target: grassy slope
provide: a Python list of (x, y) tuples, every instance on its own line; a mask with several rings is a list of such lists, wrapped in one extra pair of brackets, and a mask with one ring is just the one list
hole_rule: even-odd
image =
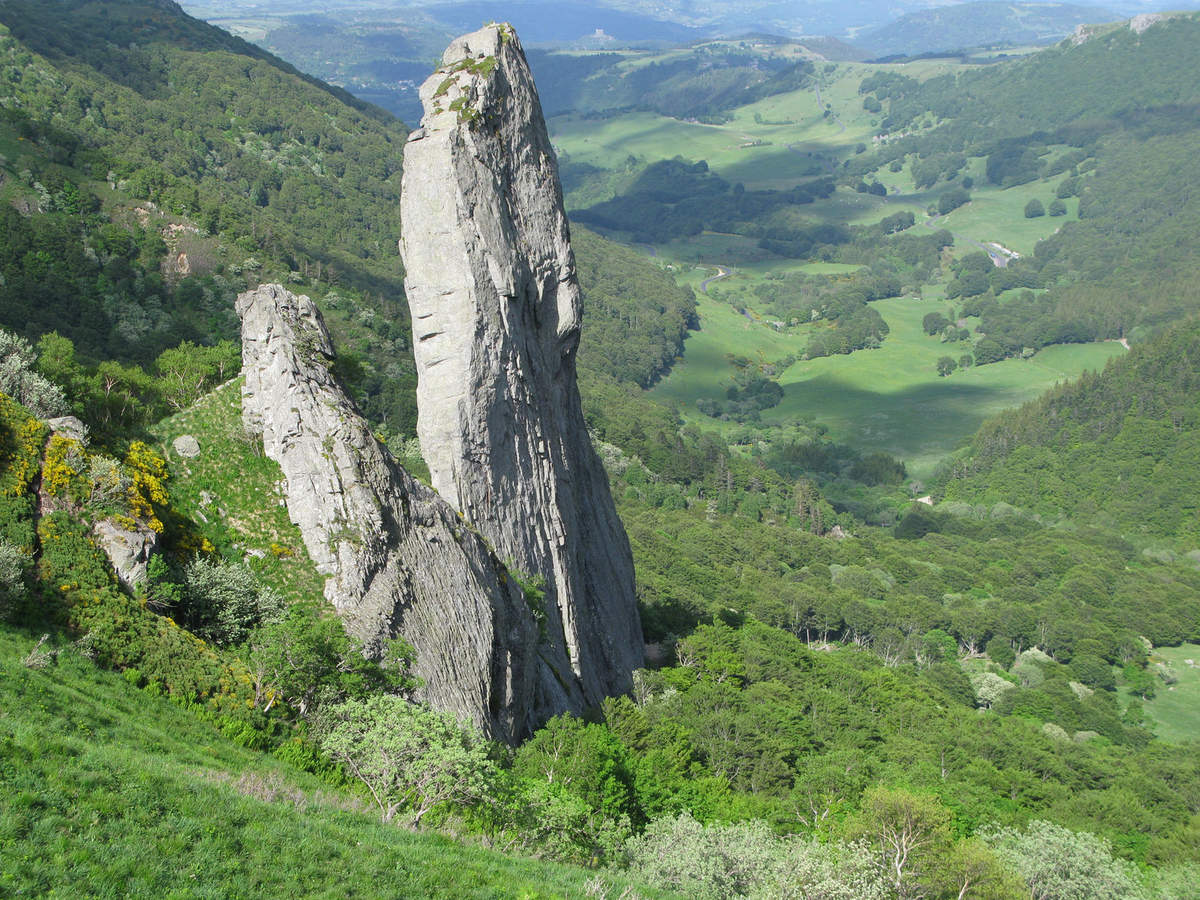
[[(191, 407), (155, 425), (152, 431), (161, 443), (160, 450), (169, 461), (172, 476), (169, 488), (176, 507), (199, 524), (200, 531), (228, 555), (253, 550), (264, 554), (247, 557), (262, 579), (283, 592), (289, 600), (321, 597), (324, 581), (307, 556), (299, 530), (291, 521), (276, 486), (283, 477), (278, 465), (261, 454), (261, 444), (247, 440), (241, 424), (240, 377), (207, 395)], [(180, 458), (171, 448), (172, 440), (182, 434), (192, 434), (201, 446), (201, 454), (192, 460)], [(207, 503), (202, 502), (205, 491), (213, 498)]]
[(99, 671), (76, 653), (64, 652), (56, 665), (35, 671), (20, 664), (34, 642), (27, 636), (0, 627), (0, 895), (8, 897), (407, 897), (502, 898), (583, 897), (591, 872), (519, 859), (382, 824), (370, 807), (346, 790), (335, 791), (267, 756), (236, 746), (171, 702), (136, 689), (118, 675)]
[[(1101, 369), (1109, 357), (1124, 351), (1115, 343), (1053, 346), (1029, 360), (1013, 359), (940, 377), (934, 367), (939, 356), (969, 353), (968, 344), (946, 344), (924, 334), (920, 321), (926, 313), (944, 308), (938, 301), (897, 298), (874, 303), (892, 330), (881, 348), (796, 363), (779, 378), (786, 392), (782, 404), (764, 413), (764, 421), (784, 423), (810, 417), (829, 426), (831, 437), (865, 450), (886, 450), (904, 459), (914, 477), (928, 477), (939, 459), (975, 432), (987, 416), (1030, 400), (1052, 385), (1089, 369)], [(735, 370), (726, 359), (727, 352), (767, 361), (802, 352), (808, 340), (808, 328), (786, 335), (736, 313), (730, 306), (702, 297), (699, 309), (702, 327), (688, 338), (685, 356), (653, 391), (659, 397), (679, 404), (686, 417), (712, 423), (693, 409), (696, 399), (722, 396)], [(737, 283), (723, 279), (721, 286)]]
[(1151, 654), (1151, 663), (1165, 663), (1173, 669), (1178, 679), (1177, 684), (1169, 686), (1159, 683), (1155, 698), (1144, 704), (1145, 713), (1153, 724), (1156, 735), (1164, 739), (1174, 741), (1200, 740), (1200, 644), (1184, 644), (1178, 647), (1158, 647)]

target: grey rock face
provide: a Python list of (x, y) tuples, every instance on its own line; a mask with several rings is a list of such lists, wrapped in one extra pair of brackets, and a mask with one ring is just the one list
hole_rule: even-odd
[(643, 663), (643, 640), (635, 602), (631, 551), (584, 423), (575, 374), (580, 325), (580, 295), (555, 161), (531, 75), (512, 27), (492, 25), (453, 41), (440, 68), (419, 90), (426, 114), (406, 145), (402, 192), (403, 252), (418, 371), (418, 432), (435, 488), (490, 540), (498, 555), (524, 573), (545, 577), (545, 638), (540, 652), (548, 667), (539, 681), (539, 709), (578, 709), (630, 688), (632, 670)]
[(81, 420), (74, 416), (63, 416), (48, 419), (46, 420), (53, 434), (75, 440), (86, 447), (88, 443), (88, 428)]
[(379, 444), (329, 372), (333, 349), (319, 313), (308, 297), (294, 295), (277, 285), (266, 285), (238, 296), (243, 336), (243, 422), (249, 432), (262, 434), (265, 453), (280, 464), (284, 474), (289, 515), (301, 530), (309, 554), (327, 580), (325, 594), (353, 633), (375, 654), (390, 636), (402, 635), (416, 649), (416, 672), (424, 681), (424, 700), (469, 720), (497, 739), (516, 740), (532, 728), (533, 690), (537, 667), (537, 626), (525, 598), (481, 538), (434, 491), (411, 478)]
[(121, 585), (132, 593), (148, 576), (147, 566), (151, 557), (158, 548), (158, 534), (146, 527), (129, 529), (111, 519), (102, 519), (93, 525), (93, 534), (99, 547), (107, 556)]

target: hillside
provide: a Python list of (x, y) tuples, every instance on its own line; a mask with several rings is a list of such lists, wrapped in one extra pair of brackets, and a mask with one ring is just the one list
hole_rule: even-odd
[[(7, 895), (156, 897), (183, 891), (192, 896), (254, 895), (264, 897), (326, 896), (369, 897), (385, 892), (397, 896), (492, 898), (517, 895), (542, 898), (616, 895), (629, 886), (624, 879), (565, 866), (527, 860), (381, 824), (368, 799), (335, 777), (323, 781), (273, 757), (236, 743), (173, 702), (119, 674), (100, 671), (74, 646), (57, 640), (39, 647), (33, 635), (0, 625), (0, 783), (0, 829), (5, 845), (0, 887)], [(639, 885), (639, 896), (660, 896)]]
[[(1184, 900), (1200, 878), (1200, 775), (1190, 647), (1200, 646), (1200, 571), (1195, 564), (1195, 290), (1193, 17), (1103, 34), (981, 70), (942, 60), (883, 66), (792, 58), (795, 45), (768, 42), (802, 78), (774, 94), (722, 72), (752, 67), (736, 42), (720, 42), (707, 70), (690, 54), (672, 78), (665, 53), (608, 62), (624, 77), (653, 62), (670, 97), (721, 123), (689, 122), (648, 109), (554, 122), (570, 200), (606, 237), (572, 228), (585, 307), (579, 359), (585, 418), (632, 546), (648, 658), (629, 694), (548, 723), (519, 746), (501, 746), (417, 703), (411, 648), (394, 641), (369, 660), (320, 597), (322, 583), (282, 502), (281, 472), (242, 426), (232, 297), (269, 279), (314, 296), (331, 325), (337, 354), (319, 354), (406, 468), (428, 474), (415, 441), (411, 336), (395, 247), (402, 124), (158, 3), (26, 3), (2, 36), (0, 173), (0, 411), (0, 776), (1, 894), (162, 893), (195, 874), (197, 893), (409, 894), (419, 896), (614, 896), (912, 898), (1064, 896)], [(159, 546), (140, 581), (122, 588), (93, 534), (97, 522)], [(987, 417), (1117, 356), (1108, 368), (990, 421), (929, 487), (934, 461)], [(545, 615), (543, 586), (507, 567), (528, 612)], [(91, 426), (87, 444), (42, 422), (69, 409)], [(1060, 118), (1053, 97), (1021, 97), (1044, 75), (1085, 128)], [(886, 849), (908, 825), (915, 843), (898, 869)], [(28, 654), (43, 633), (58, 662)], [(1064, 211), (1025, 216), (1032, 200)]]
[(1082, 524), (1117, 528), (1132, 538), (1165, 540), (1188, 550), (1200, 545), (1200, 526), (1195, 499), (1200, 489), (1197, 398), (1200, 394), (1200, 329), (1193, 320), (1135, 347), (1129, 355), (1113, 361), (1105, 370), (1052, 390), (1038, 400), (986, 423), (963, 454), (947, 464), (946, 498), (974, 502), (1008, 502), (1048, 516), (1062, 515)]

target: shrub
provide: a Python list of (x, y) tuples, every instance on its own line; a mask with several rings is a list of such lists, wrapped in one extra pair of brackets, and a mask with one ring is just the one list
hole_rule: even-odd
[(65, 415), (68, 411), (68, 406), (62, 389), (34, 371), (37, 357), (29, 342), (4, 330), (0, 330), (0, 391), (18, 401), (37, 417), (44, 419)]
[(1043, 205), (1039, 199), (1033, 197), (1026, 205), (1024, 209), (1024, 214), (1025, 218), (1035, 218), (1045, 216), (1045, 210)]
[(25, 592), (25, 575), (32, 561), (20, 547), (0, 538), (0, 618), (7, 618), (19, 602), (23, 599)]
[(1005, 865), (1015, 872), (1027, 883), (1032, 897), (1088, 898), (1092, 900), (1137, 900), (1146, 896), (1132, 865), (1113, 858), (1109, 842), (1090, 833), (1074, 832), (1049, 822), (1031, 821), (1023, 831), (1012, 828), (983, 828), (979, 834)]
[(284, 601), (273, 589), (261, 585), (244, 563), (195, 559), (186, 567), (183, 585), (183, 603), (180, 618), (194, 634), (219, 645), (242, 643), (256, 625), (278, 621), (283, 613)]
[(459, 724), (452, 715), (424, 708), (397, 696), (382, 695), (362, 700), (350, 700), (328, 709), (322, 730), (321, 747), (367, 787), (386, 823), (405, 807), (412, 825), (417, 827), (431, 810), (443, 804), (466, 804), (483, 798), (496, 770), (482, 735)]
[(632, 839), (627, 846), (630, 868), (637, 878), (663, 890), (673, 891), (697, 900), (712, 900), (734, 896), (744, 896), (769, 879), (775, 867), (780, 842), (762, 821), (725, 825), (721, 824), (703, 825), (685, 811), (676, 818), (660, 819), (650, 823), (643, 834)]

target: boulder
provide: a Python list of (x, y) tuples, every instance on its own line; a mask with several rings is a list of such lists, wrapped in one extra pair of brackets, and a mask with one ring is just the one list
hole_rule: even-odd
[(172, 443), (172, 447), (177, 455), (183, 458), (188, 459), (194, 458), (200, 455), (201, 449), (197, 440), (193, 435), (185, 434), (175, 438)]
[(152, 555), (158, 550), (159, 537), (156, 532), (145, 526), (128, 527), (110, 518), (97, 521), (92, 528), (97, 545), (107, 556), (121, 585), (132, 593), (147, 579), (147, 566)]

